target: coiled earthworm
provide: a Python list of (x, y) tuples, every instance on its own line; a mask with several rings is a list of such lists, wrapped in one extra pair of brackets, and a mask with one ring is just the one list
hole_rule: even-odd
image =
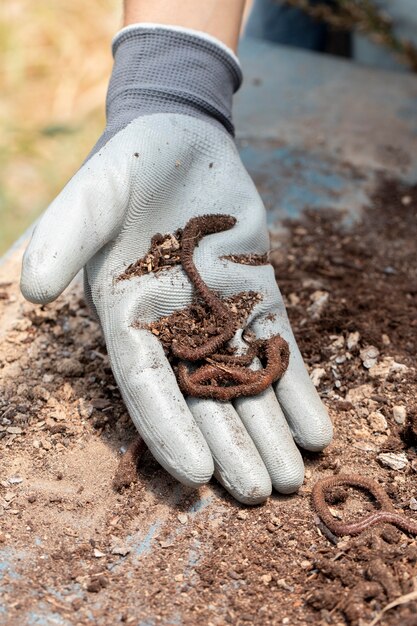
[[(338, 536), (349, 535), (357, 535), (370, 528), (379, 524), (386, 523), (391, 524), (404, 531), (417, 536), (417, 521), (408, 518), (403, 514), (396, 512), (392, 503), (388, 495), (382, 487), (375, 481), (369, 478), (354, 474), (347, 475), (339, 475), (326, 478), (320, 480), (313, 486), (312, 495), (312, 502), (315, 510), (321, 519), (331, 532)], [(326, 493), (332, 488), (338, 486), (343, 486), (358, 487), (371, 493), (382, 508), (371, 514), (356, 522), (345, 522), (336, 520), (332, 515), (325, 500)]]

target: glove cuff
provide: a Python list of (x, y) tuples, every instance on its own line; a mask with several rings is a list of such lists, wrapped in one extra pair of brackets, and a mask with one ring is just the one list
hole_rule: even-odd
[(231, 111), (233, 95), (242, 82), (242, 75), (238, 59), (226, 46), (209, 35), (188, 29), (148, 24), (139, 24), (127, 27), (118, 33), (113, 41), (114, 67), (107, 95), (107, 133), (113, 126), (116, 133), (137, 117), (161, 112), (184, 114), (220, 124), (233, 136), (234, 130)]

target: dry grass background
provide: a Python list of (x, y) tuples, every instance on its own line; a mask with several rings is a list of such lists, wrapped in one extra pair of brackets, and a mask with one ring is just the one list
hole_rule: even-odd
[(112, 62), (110, 48), (111, 38), (120, 26), (121, 0), (2, 0), (0, 5), (0, 255), (49, 203), (79, 166), (100, 133), (104, 123), (104, 103), (107, 84)]
[[(0, 0), (0, 256), (47, 206), (79, 166), (100, 134), (104, 124), (104, 111), (105, 95), (112, 64), (110, 46), (112, 37), (120, 27), (122, 0)], [(247, 0), (246, 16), (252, 4), (252, 0)]]

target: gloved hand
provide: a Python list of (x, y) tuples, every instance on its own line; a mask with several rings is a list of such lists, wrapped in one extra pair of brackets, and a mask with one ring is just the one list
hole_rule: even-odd
[[(228, 49), (207, 35), (179, 29), (148, 25), (129, 27), (120, 32), (114, 43), (115, 64), (107, 99), (107, 128), (87, 160), (42, 217), (24, 257), (21, 287), (25, 298), (36, 303), (50, 302), (60, 294), (81, 268), (85, 267), (86, 296), (99, 317), (113, 371), (132, 420), (157, 461), (182, 483), (196, 487), (210, 480), (213, 471), (229, 492), (242, 503), (255, 504), (267, 498), (273, 486), (281, 493), (292, 493), (303, 481), (303, 461), (296, 445), (315, 451), (323, 449), (331, 440), (332, 425), (304, 366), (270, 265), (252, 266), (225, 260), (222, 256), (267, 253), (269, 241), (263, 204), (239, 157), (232, 136), (231, 99), (241, 80), (238, 62)], [(280, 333), (290, 344), (290, 363), (280, 382), (257, 396), (225, 403), (208, 399), (184, 398), (158, 338), (142, 326), (190, 305), (193, 289), (181, 266), (124, 280), (117, 280), (127, 267), (146, 254), (155, 233), (173, 233), (197, 215), (222, 213), (236, 217), (234, 228), (204, 237), (194, 253), (194, 261), (205, 283), (224, 298), (251, 289), (262, 296), (247, 322), (258, 338)]]

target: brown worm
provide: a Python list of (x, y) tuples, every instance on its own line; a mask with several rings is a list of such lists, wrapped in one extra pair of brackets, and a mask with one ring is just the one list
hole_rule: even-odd
[[(178, 367), (178, 380), (180, 388), (184, 394), (196, 397), (216, 399), (222, 401), (229, 401), (237, 397), (257, 395), (263, 391), (271, 384), (283, 375), (288, 365), (289, 357), (288, 343), (277, 335), (261, 342), (267, 364), (264, 369), (254, 371), (238, 365), (208, 364), (190, 372), (186, 364), (181, 362)], [(229, 386), (222, 386), (223, 382), (235, 383)]]
[[(386, 523), (391, 524), (404, 531), (417, 536), (417, 521), (406, 517), (406, 516), (395, 511), (393, 504), (384, 489), (374, 480), (354, 474), (349, 475), (340, 475), (322, 479), (315, 484), (312, 491), (312, 502), (315, 510), (321, 519), (331, 532), (338, 536), (351, 535), (358, 535), (367, 529), (379, 524)], [(329, 509), (325, 498), (326, 494), (331, 488), (342, 485), (356, 487), (366, 490), (372, 494), (382, 508), (371, 514), (356, 522), (344, 522), (336, 520), (332, 515)]]
[(138, 434), (130, 444), (127, 450), (120, 459), (113, 482), (113, 486), (115, 490), (119, 491), (128, 486), (137, 479), (137, 472), (136, 470), (138, 462), (146, 451), (147, 447), (145, 443), (141, 437)]
[(219, 324), (223, 324), (223, 329), (221, 333), (211, 338), (201, 345), (194, 348), (181, 344), (175, 340), (172, 342), (171, 349), (174, 355), (182, 360), (195, 361), (200, 360), (214, 353), (233, 337), (236, 330), (234, 320), (228, 309), (217, 295), (211, 291), (202, 278), (193, 261), (193, 255), (195, 248), (203, 237), (228, 230), (235, 225), (236, 219), (229, 215), (216, 214), (196, 217), (189, 220), (184, 228), (182, 238), (181, 261), (182, 266), (200, 298), (213, 310)]

